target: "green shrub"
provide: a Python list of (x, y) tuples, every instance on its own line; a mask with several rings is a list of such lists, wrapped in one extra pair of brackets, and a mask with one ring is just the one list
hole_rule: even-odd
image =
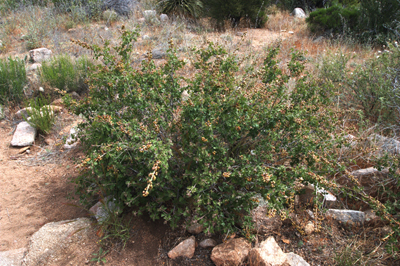
[(50, 106), (50, 99), (46, 99), (45, 97), (39, 96), (28, 101), (27, 108), (26, 107), (27, 113), (27, 117), (31, 117), (28, 121), (29, 124), (34, 127), (40, 132), (44, 134), (50, 133), (52, 127), (55, 121), (55, 116), (54, 112)]
[(214, 21), (217, 28), (224, 29), (225, 22), (228, 20), (231, 22), (231, 26), (234, 27), (238, 25), (240, 21), (244, 19), (247, 23), (246, 26), (254, 27), (258, 28), (264, 26), (268, 18), (265, 11), (267, 6), (266, 1), (260, 0), (235, 0), (231, 1), (217, 0), (204, 0), (205, 10), (207, 10), (206, 15), (211, 17)]
[(326, 58), (323, 62), (320, 71), (321, 78), (334, 84), (338, 91), (339, 96), (338, 101), (338, 106), (345, 110), (360, 110), (364, 118), (373, 123), (378, 123), (386, 126), (393, 125), (397, 125), (400, 120), (400, 92), (398, 82), (400, 75), (400, 48), (390, 45), (386, 51), (377, 53), (373, 59), (367, 60), (363, 65), (355, 65), (353, 70), (350, 70), (347, 64), (351, 57), (341, 54), (333, 55)]
[[(285, 75), (278, 67), (279, 62), (275, 61), (279, 48), (271, 48), (259, 72), (240, 72), (240, 58), (226, 52), (224, 48), (212, 43), (200, 49), (194, 49), (195, 58), (192, 63), (196, 70), (195, 75), (191, 77), (180, 76), (186, 62), (178, 59), (172, 46), (168, 52), (167, 62), (159, 67), (150, 59), (144, 62), (139, 69), (132, 66), (131, 51), (137, 36), (136, 32), (123, 31), (120, 47), (110, 47), (107, 41), (104, 47), (77, 42), (82, 46), (92, 50), (96, 58), (103, 61), (91, 78), (88, 97), (80, 101), (74, 111), (83, 115), (86, 121), (80, 127), (79, 137), (88, 155), (80, 164), (82, 175), (75, 180), (82, 202), (100, 194), (114, 197), (118, 206), (137, 206), (137, 213), (148, 212), (152, 219), (162, 218), (174, 227), (184, 217), (190, 217), (204, 225), (207, 231), (233, 232), (238, 230), (237, 225), (242, 224), (244, 229), (251, 227), (249, 212), (256, 204), (253, 197), (258, 194), (269, 201), (271, 215), (292, 205), (296, 193), (301, 189), (301, 185), (310, 183), (325, 187), (331, 184), (323, 177), (334, 169), (328, 165), (329, 155), (324, 153), (331, 144), (330, 130), (334, 120), (326, 109), (330, 102), (331, 95), (329, 90), (320, 88), (302, 74), (304, 67), (300, 62), (301, 54), (294, 52), (288, 66), (289, 72)], [(290, 77), (297, 78), (297, 85), (289, 90), (285, 85)]]
[(311, 12), (309, 16), (306, 20), (312, 32), (325, 31), (330, 30), (336, 33), (342, 33), (349, 29), (351, 30), (356, 28), (360, 15), (360, 11), (354, 7), (344, 7), (337, 5), (326, 8), (322, 8), (315, 11)]
[(347, 7), (349, 6), (356, 5), (361, 1), (358, 0), (279, 0), (275, 2), (282, 8), (292, 11), (296, 8), (301, 8), (307, 11), (308, 10), (309, 11), (313, 10), (317, 8), (327, 8), (335, 5), (340, 4)]
[(362, 0), (360, 6), (360, 10), (361, 16), (359, 26), (360, 35), (359, 38), (363, 41), (370, 41), (381, 44), (385, 44), (389, 39), (394, 39), (396, 38), (394, 30), (398, 24), (400, 15), (400, 1), (386, 0)]
[(27, 83), (25, 64), (25, 60), (22, 60), (17, 58), (13, 59), (10, 57), (7, 59), (0, 59), (0, 103), (3, 104), (7, 103), (8, 101), (17, 102), (21, 101), (24, 95), (24, 87)]
[(158, 2), (158, 9), (163, 13), (167, 14), (171, 14), (187, 16), (198, 18), (201, 13), (203, 8), (203, 4), (201, 0), (162, 0)]
[(81, 57), (74, 61), (70, 56), (66, 55), (62, 55), (60, 56), (54, 57), (49, 61), (43, 62), (40, 72), (41, 81), (46, 84), (50, 85), (51, 87), (56, 88), (70, 92), (74, 91), (79, 93), (83, 92), (87, 90), (87, 84), (84, 82), (88, 75), (90, 67), (93, 65), (86, 57)]

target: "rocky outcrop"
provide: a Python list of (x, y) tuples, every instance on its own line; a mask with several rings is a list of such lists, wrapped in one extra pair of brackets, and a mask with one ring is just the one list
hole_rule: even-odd
[(83, 245), (88, 241), (91, 230), (91, 220), (88, 218), (79, 218), (74, 220), (55, 222), (49, 223), (45, 225), (35, 233), (31, 237), (28, 249), (28, 253), (24, 259), (22, 265), (26, 266), (45, 265), (61, 265), (56, 261), (60, 261), (66, 253), (71, 254), (80, 251), (78, 247)]
[(29, 53), (31, 60), (35, 63), (39, 63), (50, 59), (52, 54), (52, 51), (46, 48), (39, 48), (31, 50), (30, 49)]

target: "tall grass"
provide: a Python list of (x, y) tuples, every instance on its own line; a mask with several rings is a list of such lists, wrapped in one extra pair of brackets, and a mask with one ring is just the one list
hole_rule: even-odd
[(10, 57), (7, 59), (0, 59), (0, 103), (4, 104), (8, 102), (17, 102), (21, 101), (24, 95), (24, 87), (27, 83), (26, 73), (25, 66), (25, 60), (17, 58), (14, 59)]
[(81, 57), (74, 61), (70, 56), (66, 55), (60, 55), (47, 62), (43, 62), (40, 73), (41, 81), (47, 85), (62, 90), (69, 92), (74, 91), (80, 93), (87, 89), (87, 85), (85, 84), (85, 80), (89, 72), (88, 68), (92, 65), (90, 61), (85, 57)]

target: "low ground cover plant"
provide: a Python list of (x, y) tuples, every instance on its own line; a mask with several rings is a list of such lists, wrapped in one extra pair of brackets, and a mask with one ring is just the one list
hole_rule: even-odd
[[(77, 179), (78, 193), (84, 202), (100, 194), (113, 197), (120, 207), (136, 206), (135, 213), (148, 212), (153, 219), (162, 218), (174, 227), (185, 216), (204, 225), (207, 231), (228, 233), (238, 231), (238, 222), (245, 231), (252, 226), (249, 211), (257, 204), (253, 197), (258, 194), (269, 201), (271, 214), (279, 213), (284, 217), (286, 208), (293, 206), (295, 194), (306, 184), (311, 183), (323, 187), (334, 186), (325, 177), (338, 169), (331, 163), (327, 151), (332, 144), (330, 135), (333, 118), (327, 108), (332, 100), (329, 88), (322, 88), (302, 75), (304, 67), (300, 61), (301, 55), (294, 51), (286, 73), (279, 69), (275, 57), (279, 50), (278, 46), (270, 49), (260, 69), (250, 69), (241, 73), (239, 56), (227, 53), (223, 47), (210, 43), (193, 51), (195, 55), (191, 64), (196, 70), (192, 77), (182, 76), (179, 71), (185, 67), (185, 61), (178, 59), (172, 44), (168, 52), (167, 62), (158, 68), (150, 58), (140, 66), (133, 66), (132, 45), (138, 34), (134, 31), (123, 31), (119, 47), (111, 47), (107, 41), (104, 48), (76, 41), (80, 45), (94, 51), (95, 58), (103, 60), (91, 78), (88, 97), (78, 103), (74, 111), (83, 115), (87, 121), (81, 127), (79, 136), (88, 154), (79, 166), (83, 174)], [(290, 77), (297, 79), (296, 87), (289, 89), (286, 85)]]
[(25, 118), (31, 126), (35, 127), (40, 133), (45, 134), (49, 134), (55, 121), (55, 112), (49, 104), (50, 103), (50, 99), (43, 96), (39, 96), (31, 99), (27, 102), (27, 117)]

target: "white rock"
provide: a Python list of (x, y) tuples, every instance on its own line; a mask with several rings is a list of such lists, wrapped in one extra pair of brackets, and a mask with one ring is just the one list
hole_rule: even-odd
[(306, 15), (303, 9), (299, 8), (295, 8), (292, 12), (291, 15), (292, 15), (296, 18), (306, 18)]
[(292, 31), (287, 32), (290, 34), (294, 34), (294, 32)]
[(287, 262), (288, 262), (290, 266), (310, 266), (310, 264), (305, 261), (302, 257), (292, 252), (288, 253), (286, 253), (287, 258)]
[(28, 146), (33, 144), (36, 136), (37, 132), (36, 128), (32, 127), (29, 123), (24, 121), (24, 122), (19, 123), (14, 133), (11, 143), (12, 146)]
[(36, 49), (30, 50), (29, 53), (31, 60), (35, 63), (43, 62), (44, 61), (49, 60), (52, 54), (52, 51), (46, 48), (38, 48)]
[(259, 247), (251, 249), (248, 256), (249, 264), (250, 266), (267, 265), (276, 265), (276, 266), (284, 264), (287, 260), (287, 256), (282, 250), (276, 242), (272, 236), (266, 240), (260, 243)]

